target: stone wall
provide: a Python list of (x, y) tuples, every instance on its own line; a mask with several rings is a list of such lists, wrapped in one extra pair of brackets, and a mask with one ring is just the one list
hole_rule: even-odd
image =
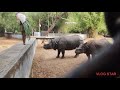
[(36, 46), (36, 39), (31, 38), (26, 44), (27, 45), (24, 45), (21, 43), (15, 45), (8, 49), (7, 49), (4, 51), (0, 53), (0, 78), (29, 78), (32, 65), (32, 62), (34, 57)]

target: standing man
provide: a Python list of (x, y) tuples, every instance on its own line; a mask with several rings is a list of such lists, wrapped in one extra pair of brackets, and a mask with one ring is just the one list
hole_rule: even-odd
[(16, 14), (17, 21), (18, 19), (20, 22), (20, 30), (22, 33), (23, 44), (25, 45), (26, 37), (26, 35), (29, 39), (30, 40), (31, 31), (30, 26), (25, 15), (19, 12), (17, 13)]

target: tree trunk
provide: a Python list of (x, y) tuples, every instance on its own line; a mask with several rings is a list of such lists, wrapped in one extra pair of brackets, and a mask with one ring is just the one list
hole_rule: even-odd
[(62, 15), (56, 16), (55, 20), (54, 20), (52, 25), (49, 27), (47, 33), (46, 34), (47, 36), (49, 32), (54, 28), (57, 23), (61, 18), (61, 17), (67, 13), (68, 12), (63, 12), (65, 13), (60, 14)]
[(91, 27), (89, 27), (88, 30), (87, 37), (90, 38), (95, 38), (97, 35), (97, 33), (95, 29)]

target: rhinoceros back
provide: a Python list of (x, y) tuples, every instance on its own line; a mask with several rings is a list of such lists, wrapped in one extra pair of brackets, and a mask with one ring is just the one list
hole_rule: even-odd
[(76, 48), (76, 47), (80, 47), (79, 46), (83, 41), (81, 37), (77, 35), (72, 35), (74, 36), (65, 36), (60, 38), (59, 44), (59, 48), (62, 48), (66, 50), (72, 50)]
[(90, 46), (91, 52), (97, 53), (101, 50), (105, 48), (110, 46), (110, 43), (105, 39), (101, 39), (99, 40), (94, 40), (90, 41)]

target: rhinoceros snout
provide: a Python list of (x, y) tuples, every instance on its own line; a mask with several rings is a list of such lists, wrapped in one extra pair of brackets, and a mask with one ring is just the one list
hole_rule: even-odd
[(75, 52), (76, 54), (80, 54), (80, 52), (81, 54), (80, 49), (76, 49)]
[(45, 49), (51, 49), (51, 48), (49, 44), (46, 44), (42, 47)]

